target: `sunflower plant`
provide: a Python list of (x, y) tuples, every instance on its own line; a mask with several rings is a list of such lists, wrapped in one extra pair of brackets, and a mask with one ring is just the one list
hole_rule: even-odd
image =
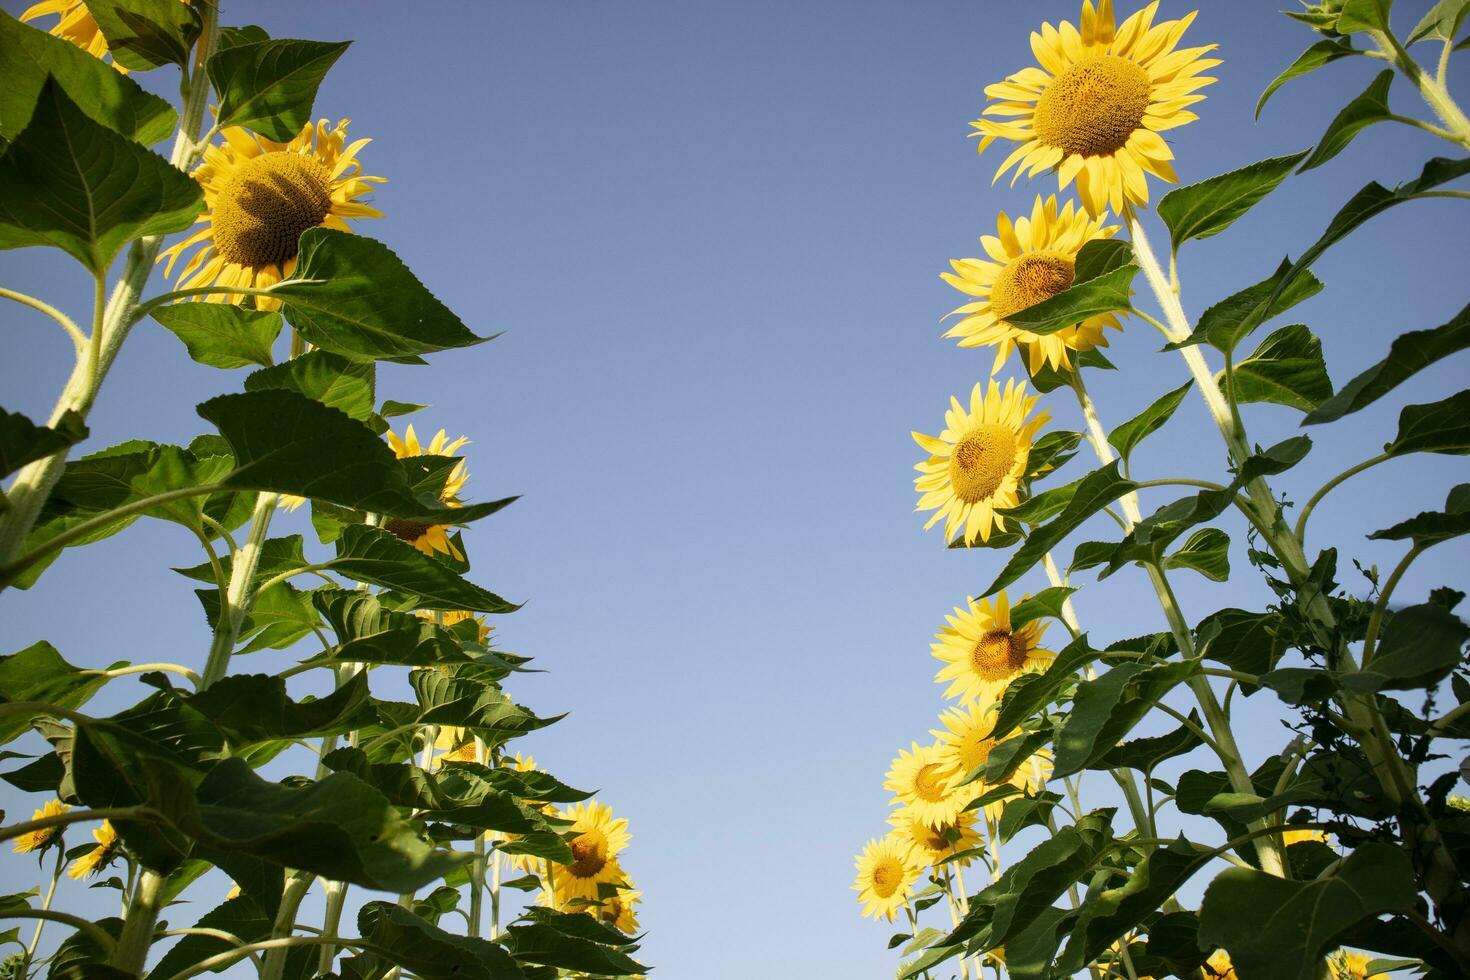
[[(1439, 0), (1404, 34), (1390, 20), (1392, 0), (1324, 0), (1287, 13), (1320, 37), (1263, 92), (1257, 113), (1284, 83), (1348, 56), (1381, 61), (1382, 73), (1328, 122), (1316, 143), (1156, 196), (1177, 178), (1168, 131), (1194, 122), (1220, 58), (1189, 35), (1193, 12), (1169, 20), (1157, 0), (1121, 17), (1110, 0), (1083, 0), (1078, 22), (1042, 23), (1029, 39), (1034, 63), (984, 88), (988, 102), (972, 125), (981, 153), (1005, 152), (995, 175), (1050, 183), (1023, 217), (1000, 215), (980, 257), (955, 259), (942, 279), (969, 298), (946, 334), (965, 348), (993, 348), (993, 376), (1014, 363), (1020, 377), (976, 383), (967, 403), (952, 397), (937, 437), (918, 432), (917, 503), (953, 549), (986, 549), (989, 583), (946, 618), (931, 647), (948, 707), (930, 745), (914, 741), (887, 771), (891, 831), (862, 848), (854, 887), (864, 914), (898, 924), (899, 978), (1000, 976), (1298, 980), (1363, 978), (1392, 971), (1435, 978), (1470, 976), (1470, 805), (1452, 792), (1470, 773), (1458, 760), (1470, 735), (1470, 683), (1460, 581), (1411, 597), (1400, 586), (1419, 555), (1470, 532), (1470, 483), (1447, 488), (1444, 509), (1413, 515), (1386, 506), (1367, 537), (1403, 546), (1392, 571), (1348, 566), (1353, 542), (1307, 537), (1313, 509), (1337, 487), (1397, 458), (1419, 453), (1470, 455), (1470, 390), (1406, 406), (1381, 451), (1361, 460), (1313, 458), (1312, 428), (1347, 420), (1436, 362), (1470, 347), (1470, 306), (1447, 323), (1398, 335), (1369, 370), (1334, 389), (1318, 338), (1303, 324), (1280, 325), (1246, 348), (1273, 320), (1325, 288), (1312, 265), (1390, 207), (1462, 207), (1470, 164), (1470, 123), (1446, 83), (1470, 2)], [(1319, 234), (1291, 245), (1297, 254), (1190, 317), (1176, 259), (1195, 240), (1218, 235), (1289, 179), (1300, 182), (1379, 121), (1417, 127), (1447, 144), (1419, 173), (1363, 186)], [(1136, 473), (1131, 456), (1142, 441), (1167, 424), (1192, 389), (1206, 403), (1225, 462), (1214, 475)], [(1128, 571), (1157, 599), (1157, 633), (1116, 639), (1089, 635), (1074, 605), (1084, 578)], [(1179, 358), (1185, 375), (1137, 416), (1108, 428), (1084, 381), (1096, 369), (1134, 370), (1147, 386)], [(1183, 609), (1173, 583), (1184, 574), (1231, 582), (1230, 555), (1243, 552), (1273, 602), (1200, 614)], [(1157, 364), (1111, 364), (1100, 348), (1124, 327), (1158, 330), (1166, 344)], [(1245, 428), (1255, 402), (1296, 410), (1304, 432), (1263, 448)], [(1286, 499), (1270, 481), (1299, 466), (1327, 478), (1301, 503)], [(1282, 731), (1271, 755), (1249, 758), (1237, 734)], [(1411, 89), (1426, 107), (1418, 117), (1389, 111), (1390, 88)], [(1118, 806), (1087, 805), (1103, 782)], [(1052, 418), (1075, 411), (1083, 426), (1066, 432)]]
[[(398, 419), (425, 407), (378, 398), (376, 364), (409, 363), (485, 342), (435, 297), (388, 246), (362, 234), (383, 178), (373, 173), (368, 142), (343, 119), (312, 121), (319, 85), (348, 44), (272, 37), (259, 26), (222, 27), (216, 0), (46, 0), (15, 19), (0, 12), (0, 248), (57, 248), (81, 264), (93, 301), (91, 323), (79, 324), (53, 304), (4, 283), (0, 296), (54, 322), (72, 343), (76, 365), (45, 421), (0, 411), (0, 603), (21, 604), (58, 556), (151, 520), (170, 523), (197, 557), (178, 568), (212, 640), (179, 662), (72, 663), (43, 638), (0, 659), (0, 741), (12, 768), (0, 776), (34, 803), (0, 820), (0, 840), (9, 841), (0, 910), (4, 976), (187, 978), (251, 966), (266, 980), (323, 976), (501, 980), (637, 975), (638, 891), (625, 871), (628, 822), (509, 747), (556, 720), (516, 703), (508, 690), (529, 659), (500, 648), (489, 620), (519, 607), (471, 580), (466, 530), (515, 499), (474, 499), (462, 438), (421, 437)], [(84, 449), (92, 408), (122, 345), (137, 326), (169, 330), (201, 366), (251, 372), (196, 408), (203, 431), (185, 446), (140, 440)], [(180, 78), (178, 106), (140, 87), (137, 75), (159, 68)], [(81, 887), (115, 890), (115, 916), (77, 908)], [(86, 708), (106, 687), (111, 704), (137, 702), (109, 715)], [(310, 514), (309, 533), (278, 533), (279, 524)]]

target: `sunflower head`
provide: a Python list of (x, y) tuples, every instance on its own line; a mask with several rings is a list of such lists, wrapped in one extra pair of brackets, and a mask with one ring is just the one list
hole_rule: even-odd
[(996, 511), (1019, 504), (1018, 487), (1024, 473), (1034, 437), (1050, 416), (1045, 411), (1027, 419), (1039, 398), (1025, 396), (1025, 384), (1019, 385), (1009, 379), (1003, 393), (993, 379), (985, 389), (977, 382), (971, 394), (968, 410), (954, 397), (945, 416), (946, 428), (935, 438), (914, 431), (913, 438), (930, 456), (914, 468), (921, 474), (914, 482), (920, 497), (916, 510), (935, 510), (925, 529), (944, 519), (947, 537), (962, 534), (966, 545), (977, 539), (987, 542), (993, 530), (1005, 530), (1005, 521)]
[[(908, 842), (910, 860), (926, 867), (959, 853), (971, 850), (982, 843), (976, 828), (978, 817), (974, 811), (961, 811), (953, 822), (934, 826), (917, 817), (910, 808), (906, 807), (892, 813), (888, 819), (897, 835)], [(973, 857), (964, 857), (957, 860), (962, 867), (972, 863)]]
[(882, 838), (871, 840), (856, 858), (857, 875), (853, 886), (865, 917), (882, 918), (892, 921), (897, 911), (908, 899), (914, 883), (922, 873), (924, 865), (910, 858), (910, 845), (899, 834), (891, 833)]
[[(58, 22), (50, 27), (49, 33), (78, 47), (99, 59), (105, 60), (109, 54), (109, 45), (94, 17), (83, 0), (44, 0), (26, 9), (20, 16), (22, 23), (54, 14), (59, 16)], [(128, 74), (128, 70), (114, 60), (110, 63), (120, 74)]]
[(90, 851), (74, 860), (68, 870), (68, 875), (75, 880), (94, 875), (113, 861), (120, 851), (121, 841), (109, 820), (104, 822), (92, 832), (97, 845)]
[[(465, 557), (451, 537), (454, 525), (442, 524), (431, 524), (399, 518), (389, 518), (380, 526), (432, 558), (436, 553), (448, 555), (458, 561), (464, 561)], [(390, 447), (399, 459), (429, 455), (451, 457), (470, 441), (464, 436), (450, 441), (442, 428), (427, 445), (421, 444), (414, 430), (413, 425), (409, 423), (402, 438), (390, 431), (385, 435)], [(460, 506), (459, 494), (468, 478), (465, 462), (461, 459), (451, 470), (439, 494), (439, 500), (450, 506)]]
[(1037, 197), (1030, 214), (1012, 221), (1003, 211), (998, 217), (996, 236), (983, 236), (980, 243), (990, 259), (970, 258), (951, 260), (952, 271), (940, 274), (947, 283), (975, 299), (948, 314), (960, 317), (945, 334), (958, 339), (960, 347), (994, 346), (996, 351), (992, 374), (997, 374), (1012, 351), (1020, 348), (1033, 375), (1045, 365), (1062, 372), (1070, 368), (1069, 351), (1084, 351), (1107, 345), (1104, 328), (1122, 329), (1116, 312), (1094, 316), (1050, 334), (1037, 334), (1014, 326), (1005, 318), (1062, 292), (1073, 284), (1076, 258), (1085, 243), (1111, 237), (1118, 229), (1075, 209), (1070, 200), (1060, 211), (1054, 194), (1047, 198)]
[(1370, 965), (1372, 958), (1363, 952), (1342, 949), (1329, 956), (1328, 963), (1332, 980), (1367, 980), (1371, 977), (1385, 975), (1387, 971), (1374, 970), (1370, 973)]
[(935, 637), (930, 653), (944, 664), (935, 677), (936, 682), (949, 684), (945, 697), (987, 703), (997, 699), (1014, 679), (1024, 673), (1045, 669), (1055, 657), (1054, 653), (1039, 647), (1046, 623), (1036, 619), (1018, 628), (1012, 628), (1008, 595), (1002, 590), (993, 602), (987, 599), (969, 599), (966, 608), (955, 608)]
[(629, 880), (626, 887), (618, 888), (611, 897), (604, 898), (594, 911), (597, 918), (604, 923), (630, 935), (636, 933), (639, 928), (636, 906), (640, 902), (642, 893), (633, 887), (633, 883)]
[(1232, 961), (1228, 953), (1223, 949), (1217, 949), (1210, 956), (1201, 970), (1206, 980), (1238, 980)]
[(1216, 80), (1201, 73), (1221, 63), (1206, 56), (1216, 45), (1183, 49), (1176, 47), (1197, 11), (1177, 20), (1154, 23), (1158, 0), (1116, 25), (1112, 0), (1083, 0), (1079, 27), (1065, 21), (1056, 27), (1046, 22), (1029, 40), (1039, 66), (1027, 68), (984, 90), (991, 103), (971, 125), (982, 152), (997, 139), (1018, 144), (997, 170), (996, 180), (1014, 165), (1014, 179), (1054, 169), (1064, 190), (1075, 178), (1084, 206), (1093, 217), (1110, 208), (1119, 214), (1127, 204), (1148, 204), (1147, 173), (1169, 182), (1178, 181), (1170, 163), (1174, 154), (1158, 134), (1197, 119), (1187, 108), (1205, 98), (1196, 92)]
[(567, 834), (573, 861), (569, 864), (552, 866), (556, 896), (563, 905), (574, 899), (599, 901), (598, 884), (622, 884), (625, 877), (616, 856), (626, 847), (629, 839), (626, 818), (613, 818), (612, 811), (604, 804), (591, 801), (576, 804), (557, 815), (573, 823)]
[(921, 745), (916, 742), (907, 750), (900, 750), (885, 776), (884, 788), (893, 793), (892, 804), (904, 807), (912, 817), (934, 827), (952, 824), (978, 793), (974, 785), (960, 786), (950, 763), (944, 758), (942, 744)]
[[(53, 846), (61, 846), (63, 834), (63, 826), (57, 825), (21, 834), (16, 839), (12, 849), (18, 853), (37, 851), (43, 851)], [(49, 800), (33, 812), (33, 821), (60, 815), (71, 808), (57, 800)]]

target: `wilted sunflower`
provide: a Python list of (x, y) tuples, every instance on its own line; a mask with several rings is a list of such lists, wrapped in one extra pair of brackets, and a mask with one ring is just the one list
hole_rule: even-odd
[(949, 316), (964, 315), (944, 336), (959, 338), (959, 347), (996, 346), (992, 375), (998, 372), (1014, 348), (1020, 346), (1032, 375), (1046, 365), (1060, 371), (1070, 368), (1069, 351), (1084, 351), (1107, 345), (1104, 328), (1122, 329), (1116, 313), (1104, 313), (1050, 334), (1038, 334), (1012, 326), (1005, 318), (1062, 292), (1073, 284), (1076, 255), (1087, 242), (1111, 237), (1119, 229), (1076, 209), (1070, 200), (1059, 212), (1055, 195), (1045, 198), (1037, 197), (1030, 216), (1011, 221), (1003, 211), (998, 217), (998, 235), (981, 237), (982, 247), (994, 262), (972, 257), (950, 261), (954, 273), (941, 273), (941, 278), (958, 290), (977, 299), (952, 311)]
[[(13, 851), (21, 853), (46, 849), (60, 843), (63, 835), (63, 828), (60, 824), (42, 829), (30, 831), (17, 837), (13, 846)], [(59, 815), (70, 809), (68, 805), (63, 804), (58, 800), (50, 800), (34, 811), (32, 819), (36, 820)]]
[(934, 677), (937, 683), (950, 682), (944, 697), (987, 702), (997, 699), (1010, 683), (1023, 673), (1045, 669), (1054, 658), (1055, 653), (1038, 647), (1047, 624), (1041, 620), (1032, 620), (1017, 630), (1012, 629), (1008, 596), (1002, 590), (992, 603), (987, 599), (970, 599), (965, 609), (956, 607), (953, 615), (946, 616), (947, 626), (939, 628), (930, 653), (945, 664)]
[(104, 820), (102, 824), (91, 832), (98, 845), (90, 851), (74, 860), (67, 871), (69, 877), (78, 880), (88, 875), (94, 875), (109, 864), (119, 853), (121, 842), (115, 830), (108, 820)]
[(882, 838), (871, 840), (856, 858), (857, 877), (853, 886), (865, 917), (882, 917), (891, 922), (897, 911), (908, 899), (913, 884), (923, 872), (923, 865), (909, 858), (909, 844), (897, 834), (891, 833)]
[[(1019, 733), (1014, 729), (999, 738), (994, 731), (994, 712), (972, 703), (962, 708), (951, 708), (939, 716), (944, 729), (930, 732), (938, 738), (940, 749), (939, 758), (955, 785), (971, 793), (971, 799), (981, 796), (995, 785), (981, 778), (962, 786), (970, 774), (982, 769), (997, 744)], [(1019, 787), (1039, 790), (1050, 775), (1052, 768), (1049, 753), (1043, 748), (1018, 766), (1007, 781)], [(995, 803), (986, 808), (991, 817), (999, 817), (1003, 803)]]
[(630, 935), (636, 933), (639, 928), (637, 918), (636, 905), (640, 902), (642, 893), (634, 888), (632, 881), (628, 880), (628, 887), (619, 889), (613, 896), (602, 900), (601, 905), (595, 908), (595, 915), (602, 922)]
[[(297, 263), (299, 236), (317, 226), (351, 231), (344, 219), (383, 217), (380, 211), (356, 200), (387, 178), (363, 175), (357, 153), (371, 140), (362, 138), (346, 146), (346, 118), (334, 127), (324, 118), (315, 127), (309, 123), (289, 143), (278, 143), (237, 126), (222, 129), (223, 142), (207, 148), (194, 176), (203, 188), (206, 211), (199, 220), (205, 227), (159, 255), (160, 262), (166, 258), (165, 276), (169, 276), (182, 253), (199, 243), (208, 243), (192, 255), (178, 276), (180, 289), (213, 286), (266, 288), (289, 276)], [(203, 299), (213, 302), (240, 302), (243, 294), (211, 294)], [(258, 309), (278, 309), (280, 302), (267, 297), (255, 297)]]
[(1003, 394), (994, 380), (989, 381), (987, 390), (977, 383), (972, 390), (968, 412), (956, 398), (951, 397), (951, 407), (945, 414), (946, 428), (935, 438), (914, 431), (913, 438), (931, 456), (914, 467), (921, 474), (914, 482), (920, 497), (916, 509), (937, 511), (925, 525), (927, 530), (943, 518), (947, 537), (961, 532), (967, 545), (977, 538), (987, 542), (993, 530), (1005, 530), (1004, 519), (994, 511), (1018, 505), (1018, 484), (1024, 473), (1034, 437), (1051, 416), (1046, 410), (1027, 420), (1039, 396), (1025, 397), (1025, 385), (1009, 379)]
[(955, 785), (952, 767), (945, 763), (940, 744), (924, 745), (913, 742), (910, 750), (900, 750), (885, 777), (884, 788), (896, 794), (890, 802), (907, 808), (913, 817), (936, 827), (952, 823), (977, 794), (974, 785), (960, 788)]
[(625, 877), (615, 857), (628, 845), (627, 819), (613, 817), (610, 808), (594, 801), (576, 804), (564, 811), (559, 812), (558, 817), (574, 822), (568, 833), (573, 835), (569, 843), (574, 859), (570, 865), (552, 864), (552, 873), (557, 901), (564, 907), (574, 899), (599, 901), (598, 884), (621, 884)]
[[(49, 29), (49, 33), (86, 51), (99, 59), (104, 59), (109, 53), (109, 45), (91, 12), (83, 0), (44, 0), (26, 9), (19, 18), (24, 22), (54, 14), (59, 15), (59, 21)], [(112, 67), (122, 74), (127, 74), (129, 70), (113, 60)]]
[[(897, 835), (909, 844), (909, 860), (928, 866), (960, 852), (970, 850), (980, 845), (981, 839), (975, 828), (978, 818), (974, 811), (961, 811), (954, 822), (935, 827), (916, 817), (910, 809), (906, 807), (891, 813), (889, 820)], [(974, 857), (964, 857), (955, 862), (964, 867), (972, 863)]]
[[(382, 523), (383, 528), (411, 545), (420, 552), (431, 557), (436, 553), (447, 554), (460, 561), (464, 561), (464, 555), (450, 538), (454, 525), (444, 524), (431, 525), (399, 518), (389, 518)], [(462, 436), (452, 441), (448, 440), (445, 430), (441, 429), (426, 446), (420, 444), (413, 427), (409, 424), (402, 439), (390, 430), (386, 437), (396, 456), (401, 459), (426, 455), (451, 456), (470, 441)], [(450, 506), (460, 506), (459, 494), (468, 478), (465, 462), (461, 459), (454, 467), (439, 495), (440, 501)]]
[(1147, 204), (1148, 194), (1145, 171), (1171, 183), (1178, 180), (1169, 162), (1174, 155), (1159, 133), (1198, 119), (1187, 107), (1205, 98), (1196, 91), (1217, 80), (1200, 74), (1222, 62), (1204, 57), (1215, 45), (1175, 50), (1179, 40), (1198, 12), (1155, 25), (1158, 0), (1115, 26), (1112, 0), (1083, 0), (1080, 29), (1065, 21), (1055, 28), (1048, 23), (1031, 36), (1031, 48), (1040, 66), (1027, 68), (984, 90), (994, 101), (972, 125), (982, 153), (996, 138), (1020, 143), (999, 168), (996, 179), (1014, 164), (1017, 176), (1056, 169), (1062, 190), (1075, 178), (1079, 194), (1088, 212), (1096, 217), (1109, 207), (1120, 214), (1126, 202)]

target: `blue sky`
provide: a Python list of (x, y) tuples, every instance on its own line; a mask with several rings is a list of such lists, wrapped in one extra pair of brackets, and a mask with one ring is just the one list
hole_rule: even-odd
[[(950, 552), (913, 511), (911, 429), (937, 431), (947, 399), (988, 376), (992, 357), (940, 340), (939, 317), (961, 301), (937, 276), (950, 258), (979, 255), (977, 237), (1055, 188), (1055, 178), (991, 187), (1003, 151), (977, 159), (966, 125), (983, 107), (982, 87), (1032, 62), (1026, 35), (1043, 20), (1076, 19), (1076, 3), (582, 0), (575, 3), (334, 4), (250, 3), (248, 16), (277, 36), (356, 40), (320, 91), (317, 116), (351, 116), (367, 172), (390, 178), (375, 198), (387, 217), (357, 227), (390, 244), (477, 333), (506, 332), (489, 345), (433, 357), (431, 368), (383, 367), (379, 396), (434, 405), (413, 419), (420, 433), (468, 434), (473, 497), (525, 496), (467, 534), (476, 581), (527, 606), (498, 623), (503, 644), (547, 668), (513, 689), (531, 707), (571, 717), (521, 744), (566, 781), (592, 788), (632, 823), (624, 866), (645, 892), (646, 960), (668, 977), (891, 976), (887, 926), (860, 919), (849, 890), (853, 852), (887, 827), (882, 775), (899, 747), (926, 735), (943, 705), (927, 644), (942, 615), (993, 579), (999, 554)], [(45, 637), (78, 664), (169, 659), (202, 664), (209, 636), (186, 582), (167, 569), (198, 562), (197, 547), (179, 528), (139, 525), (102, 544), (63, 555), (33, 592), (0, 596), (0, 645), (8, 652)], [(1315, 37), (1278, 14), (1276, 0), (1207, 0), (1185, 42), (1219, 44), (1224, 63), (1195, 124), (1169, 133), (1185, 183), (1309, 145), (1379, 66), (1343, 62), (1282, 89), (1257, 124), (1250, 115), (1262, 87)], [(1435, 200), (1392, 210), (1317, 264), (1327, 291), (1294, 311), (1321, 337), (1336, 385), (1380, 358), (1396, 333), (1443, 324), (1462, 305), (1467, 222), (1457, 203)], [(1190, 245), (1181, 259), (1184, 308), (1193, 315), (1301, 251), (1354, 191), (1372, 178), (1393, 185), (1448, 148), (1416, 130), (1379, 125), (1323, 168), (1293, 179), (1224, 236)], [(94, 413), (90, 449), (135, 437), (182, 442), (205, 429), (191, 407), (241, 380), (191, 362), (173, 336), (146, 323), (129, 339)], [(1418, 457), (1394, 462), (1344, 487), (1317, 510), (1309, 552), (1329, 541), (1343, 549), (1343, 583), (1364, 590), (1346, 557), (1392, 567), (1401, 549), (1362, 540), (1362, 534), (1433, 507), (1468, 473), (1463, 457)], [(1276, 483), (1295, 500), (1391, 439), (1399, 407), (1452, 394), (1465, 369), (1463, 360), (1441, 363), (1370, 410), (1319, 432), (1309, 462)], [(9, 307), (0, 383), (5, 407), (44, 417), (69, 367), (61, 335), (40, 318)], [(1119, 423), (1188, 376), (1150, 328), (1133, 320), (1108, 353), (1121, 369), (1089, 380), (1106, 422)], [(1225, 453), (1196, 398), (1135, 456), (1134, 475), (1217, 477)], [(1106, 640), (1165, 628), (1145, 579), (1131, 571), (1083, 588), (1076, 601), (1086, 629)], [(0, 281), (86, 315), (86, 275), (54, 254), (0, 252)], [(1241, 580), (1226, 586), (1178, 575), (1188, 615), (1267, 601), (1238, 553)], [(1405, 602), (1442, 583), (1466, 588), (1463, 545), (1430, 551), (1400, 586)], [(1252, 765), (1285, 742), (1264, 695), (1240, 704), (1242, 740)], [(1296, 430), (1296, 412), (1252, 405), (1245, 412), (1252, 439), (1266, 445)], [(1080, 417), (1057, 393), (1053, 427), (1080, 428)], [(263, 653), (238, 667), (269, 672), (290, 654)], [(1394, 106), (1420, 116), (1424, 108), (1397, 82)], [(5, 785), (0, 804), (16, 812), (31, 804)], [(247, 5), (225, 3), (225, 22), (241, 22)], [(1408, 25), (1428, 3), (1399, 3)], [(1100, 778), (1086, 799), (1113, 802)], [(277, 527), (310, 534), (303, 515)]]

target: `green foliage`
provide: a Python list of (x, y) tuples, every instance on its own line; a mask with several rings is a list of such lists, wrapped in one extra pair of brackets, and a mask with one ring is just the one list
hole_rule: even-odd
[(1158, 213), (1170, 231), (1173, 251), (1189, 240), (1211, 237), (1225, 230), (1280, 184), (1306, 153), (1305, 152), (1261, 161), (1198, 183), (1170, 191), (1158, 204)]
[(1322, 165), (1342, 151), (1360, 131), (1372, 124), (1390, 119), (1392, 115), (1388, 102), (1388, 93), (1395, 74), (1392, 69), (1386, 69), (1378, 74), (1366, 90), (1350, 102), (1331, 122), (1309, 157), (1302, 165), (1301, 171), (1306, 171)]
[(350, 42), (335, 43), (286, 39), (267, 40), (235, 44), (218, 52), (208, 61), (207, 72), (219, 95), (218, 125), (243, 127), (278, 142), (287, 142), (296, 136), (310, 120), (317, 91), (326, 74), (346, 50)]
[(1394, 440), (1385, 446), (1385, 454), (1399, 456), (1417, 452), (1426, 452), (1457, 455), (1470, 454), (1470, 388), (1436, 403), (1406, 406), (1400, 414), (1397, 434)]
[(1349, 41), (1341, 38), (1329, 38), (1313, 44), (1268, 84), (1259, 99), (1255, 109), (1255, 117), (1258, 118), (1266, 103), (1277, 90), (1287, 82), (1312, 72), (1325, 65), (1342, 58), (1364, 53), (1353, 47)]
[(7, 476), (29, 463), (64, 450), (87, 437), (87, 428), (77, 413), (71, 412), (64, 415), (56, 427), (38, 426), (22, 414), (0, 410), (0, 477)]
[[(1302, 323), (1280, 327), (1268, 336), (1249, 357), (1236, 364), (1229, 380), (1235, 400), (1240, 403), (1269, 402), (1285, 405), (1311, 413), (1333, 393), (1319, 341)], [(1224, 381), (1223, 371), (1218, 380)]]
[(156, 309), (152, 313), (153, 318), (182, 341), (192, 359), (205, 365), (225, 369), (239, 368), (253, 364), (267, 366), (273, 364), (272, 347), (283, 325), (280, 313), (250, 310), (221, 304), (185, 303)]
[(1131, 264), (1118, 267), (1090, 279), (1081, 280), (1066, 290), (1023, 310), (1007, 316), (1007, 322), (1016, 328), (1043, 335), (1053, 333), (1094, 316), (1131, 309), (1129, 298), (1131, 281), (1139, 269)]
[(1160, 397), (1141, 413), (1116, 427), (1108, 436), (1108, 441), (1118, 452), (1126, 466), (1133, 449), (1149, 435), (1163, 426), (1177, 409), (1192, 385), (1192, 380)]
[(87, 7), (107, 40), (110, 53), (116, 63), (133, 70), (147, 70), (167, 64), (187, 65), (193, 45), (201, 30), (200, 18), (191, 4), (176, 3), (171, 0), (88, 0)]

